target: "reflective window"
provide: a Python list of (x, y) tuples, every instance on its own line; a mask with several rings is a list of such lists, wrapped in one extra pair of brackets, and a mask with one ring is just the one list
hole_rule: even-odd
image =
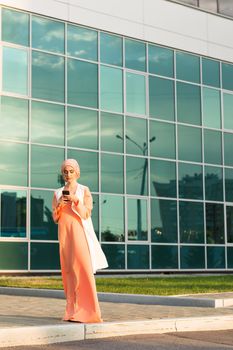
[(233, 268), (233, 247), (229, 247), (225, 248), (227, 249), (227, 267), (229, 268)]
[(124, 197), (120, 196), (106, 195), (102, 195), (101, 198), (101, 241), (125, 241), (124, 216)]
[(225, 200), (228, 202), (233, 202), (233, 169), (229, 168), (225, 168)]
[(196, 199), (202, 199), (203, 197), (203, 183), (202, 166), (198, 165), (191, 164), (185, 163), (179, 163), (179, 197), (181, 198)]
[(122, 38), (115, 35), (107, 34), (109, 33), (100, 32), (100, 62), (105, 63), (113, 65), (122, 66)]
[(224, 201), (223, 200), (223, 173), (222, 168), (218, 167), (209, 166), (205, 166), (205, 192), (206, 200)]
[(64, 145), (64, 107), (60, 105), (32, 101), (31, 114), (31, 138), (32, 142), (59, 145)]
[(197, 1), (199, 0), (182, 0), (180, 1), (186, 4), (189, 4), (195, 6), (197, 6)]
[(109, 67), (101, 65), (100, 71), (101, 75), (100, 82), (101, 82), (100, 91), (101, 89), (100, 97), (101, 105), (101, 109), (116, 112), (123, 112), (123, 81), (122, 79), (123, 75), (121, 69)]
[(174, 75), (174, 55), (173, 50), (149, 44), (148, 47), (148, 51), (149, 71), (151, 73), (169, 77), (173, 77)]
[(127, 268), (130, 269), (148, 269), (149, 267), (149, 246), (147, 245), (135, 245), (129, 244), (127, 247)]
[[(0, 96), (0, 106), (1, 124), (1, 128), (2, 132), (1, 133), (0, 138), (17, 140), (26, 141), (28, 140), (28, 100), (4, 96)], [(14, 125), (14, 127), (11, 126)]]
[(223, 96), (223, 100), (224, 118), (224, 127), (225, 129), (229, 129), (233, 130), (233, 94), (228, 94), (224, 93)]
[(194, 85), (177, 82), (177, 118), (179, 122), (182, 122), (190, 124), (199, 125), (201, 124), (201, 100), (200, 87)]
[(179, 204), (179, 208), (180, 230), (180, 239), (181, 243), (204, 243), (204, 210), (203, 203), (194, 202), (180, 201)]
[(93, 207), (91, 215), (92, 220), (93, 224), (94, 230), (98, 239), (99, 239), (99, 196), (96, 194), (92, 194), (93, 202)]
[(149, 76), (149, 114), (151, 118), (155, 118), (174, 121), (175, 117), (174, 94), (174, 82), (170, 80)]
[(220, 92), (217, 90), (212, 89), (208, 88), (203, 88), (203, 125), (207, 127), (216, 128), (221, 128), (221, 109), (220, 96)]
[(201, 162), (202, 160), (202, 136), (201, 129), (180, 125), (178, 127), (178, 157), (181, 161), (182, 160)]
[(101, 112), (101, 117), (101, 149), (105, 151), (107, 151), (123, 153), (124, 146), (123, 143), (123, 117), (120, 115)]
[(97, 61), (97, 45), (98, 35), (97, 31), (96, 31), (82, 27), (77, 26), (68, 24), (67, 27), (67, 54), (71, 56), (77, 57), (85, 59)]
[[(216, 87), (220, 87), (220, 72), (219, 63), (220, 62), (209, 59), (203, 57), (202, 60), (202, 78), (203, 84), (212, 86)], [(205, 2), (207, 1), (205, 0), (204, 0)]]
[(209, 247), (208, 245), (207, 250), (207, 268), (212, 268), (214, 269), (219, 268), (224, 269), (225, 267), (225, 248), (223, 247)]
[(161, 160), (155, 160), (151, 159), (150, 162), (150, 175), (151, 183), (150, 187), (151, 193), (152, 196), (165, 197), (176, 197), (176, 163), (174, 162), (165, 161)]
[(206, 227), (207, 243), (212, 244), (224, 244), (224, 209), (222, 204), (206, 203)]
[(123, 165), (124, 167), (123, 160), (123, 156), (114, 155), (106, 154), (101, 154), (101, 190), (102, 192), (123, 193), (124, 191), (124, 182)]
[(38, 52), (33, 51), (32, 54), (32, 97), (42, 99), (55, 101), (62, 102), (64, 101), (64, 82), (65, 84), (64, 75), (64, 58), (59, 56)]
[(177, 269), (178, 267), (178, 248), (177, 246), (167, 245), (152, 245), (151, 249), (152, 261), (152, 269)]
[(128, 198), (127, 201), (127, 216), (128, 220), (127, 224), (128, 240), (148, 240), (148, 226), (147, 221), (148, 223), (147, 217), (148, 219), (147, 208), (147, 200), (143, 199)]
[(205, 163), (220, 164), (222, 164), (222, 136), (221, 132), (210, 130), (208, 130), (204, 129), (204, 155)]
[(19, 49), (8, 47), (3, 47), (3, 60), (2, 87), (3, 91), (26, 95), (28, 94), (28, 54), (26, 50)]
[(158, 121), (150, 121), (150, 155), (154, 157), (169, 158), (174, 159), (176, 154), (175, 137), (175, 125), (173, 124), (160, 122)]
[(126, 129), (125, 133), (126, 149), (126, 153), (134, 154), (145, 155), (148, 153), (147, 137), (147, 122), (146, 120), (141, 118), (127, 117), (126, 120)]
[(125, 67), (128, 68), (136, 70), (145, 71), (146, 71), (146, 46), (144, 42), (129, 39), (125, 39)]
[(132, 113), (144, 115), (146, 114), (146, 89), (145, 76), (131, 73), (127, 72), (126, 75), (126, 111), (130, 113)]
[(104, 244), (103, 243), (102, 248), (105, 254), (109, 265), (109, 269), (125, 269), (125, 245), (121, 244)]
[(2, 8), (2, 40), (5, 41), (25, 46), (28, 46), (29, 42), (29, 15), (25, 13), (20, 12), (4, 8)]
[(5, 142), (0, 142), (0, 150), (1, 148), (0, 157), (0, 183), (6, 185), (27, 186), (28, 160), (28, 145), (24, 144), (7, 142), (3, 141)]
[(99, 179), (98, 170), (99, 169), (98, 164), (98, 153), (94, 152), (89, 152), (77, 150), (68, 149), (68, 158), (73, 158), (77, 160), (80, 166), (81, 173), (80, 178), (80, 182), (85, 185), (89, 187), (90, 191), (98, 192), (99, 188), (99, 184), (98, 183)]
[[(233, 90), (233, 64), (222, 63), (222, 85), (223, 89), (232, 90)], [(233, 9), (232, 7), (232, 11), (233, 13)]]
[(52, 216), (52, 201), (54, 193), (55, 192), (36, 190), (31, 190), (31, 215), (30, 220), (31, 228), (30, 233), (31, 231), (31, 239), (42, 240), (58, 240), (57, 227), (58, 227), (54, 222)]
[(182, 52), (176, 52), (176, 75), (177, 79), (193, 82), (198, 83), (200, 82), (200, 60), (199, 56), (196, 56)]
[(43, 50), (48, 51), (59, 53), (64, 53), (64, 34), (65, 28), (64, 23), (46, 18), (37, 16), (32, 16), (32, 47)]
[(27, 212), (26, 198), (27, 196), (26, 191), (14, 190), (0, 190), (1, 204), (1, 214), (0, 219), (1, 217), (0, 237), (18, 237), (22, 238), (26, 237), (26, 210)]
[(57, 243), (52, 243), (48, 242), (46, 243), (31, 243), (30, 248), (30, 253), (31, 269), (34, 270), (60, 270), (59, 249), (59, 244)]
[(205, 268), (205, 250), (204, 246), (181, 246), (180, 249), (181, 269), (201, 269)]
[(36, 187), (41, 187), (54, 189), (63, 186), (63, 181), (60, 174), (60, 168), (61, 164), (64, 159), (64, 150), (59, 148), (39, 146), (32, 145), (31, 152), (31, 186)]
[(229, 0), (219, 0), (219, 13), (220, 13), (227, 16), (233, 17), (233, 5), (231, 1)]
[(151, 199), (151, 238), (152, 242), (173, 243), (177, 243), (177, 201), (173, 200)]
[(68, 59), (67, 66), (68, 71), (67, 74), (68, 103), (78, 105), (96, 108), (98, 107), (98, 69), (97, 65), (88, 62), (80, 61), (73, 59)]
[(87, 109), (68, 107), (67, 110), (67, 142), (68, 146), (73, 147), (92, 149), (98, 149), (98, 138), (97, 133), (98, 129), (97, 124), (98, 126), (98, 113), (95, 111)]
[(143, 195), (147, 195), (148, 193), (148, 183), (147, 185), (148, 177), (148, 160), (147, 158), (127, 157), (126, 158), (126, 191), (128, 194)]
[(225, 165), (233, 166), (233, 151), (232, 153), (233, 145), (233, 134), (229, 133), (224, 133), (224, 155)]
[(202, 9), (210, 11), (217, 12), (217, 0), (199, 0), (199, 5)]
[(227, 233), (227, 242), (229, 243), (233, 243), (233, 206), (226, 206), (226, 217)]
[(28, 243), (12, 242), (1, 242), (0, 247), (0, 269), (3, 270), (28, 270)]

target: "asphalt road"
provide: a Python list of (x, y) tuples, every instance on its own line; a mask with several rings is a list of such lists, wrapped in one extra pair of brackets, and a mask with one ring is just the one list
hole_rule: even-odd
[(152, 335), (141, 335), (124, 337), (120, 337), (101, 339), (65, 343), (46, 345), (48, 346), (25, 346), (5, 348), (0, 348), (0, 350), (4, 349), (15, 350), (152, 350), (195, 350), (220, 350), (233, 349), (233, 329), (226, 331), (198, 332), (175, 333)]

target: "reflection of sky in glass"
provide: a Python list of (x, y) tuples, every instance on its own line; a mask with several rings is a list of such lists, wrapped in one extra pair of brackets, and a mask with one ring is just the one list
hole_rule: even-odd
[(200, 58), (197, 56), (181, 52), (177, 52), (176, 55), (176, 67), (177, 79), (189, 81), (199, 83), (200, 81)]
[(100, 78), (101, 86), (101, 94), (100, 98), (101, 104), (101, 109), (116, 112), (122, 112), (123, 110), (123, 90), (122, 71), (121, 69), (113, 68), (105, 66), (101, 66), (100, 72), (101, 74), (101, 80)]
[(125, 39), (125, 64), (126, 68), (134, 69), (136, 70), (145, 71), (146, 69), (146, 50), (145, 43), (134, 40), (129, 39)]
[(127, 73), (126, 76), (126, 108), (127, 112), (132, 113), (144, 115), (146, 114), (146, 96), (145, 98), (146, 92), (145, 77), (142, 75)]
[(147, 122), (146, 120), (141, 118), (127, 117), (126, 120), (126, 153), (145, 155), (148, 153), (147, 144)]
[(29, 15), (25, 13), (20, 12), (4, 8), (2, 8), (2, 40), (10, 42), (21, 45), (28, 46), (29, 40)]
[(208, 88), (203, 88), (203, 125), (207, 127), (220, 128), (221, 128), (221, 115), (220, 96), (220, 92), (217, 90), (212, 89)]
[(200, 162), (202, 161), (202, 148), (201, 146), (202, 144), (201, 129), (197, 128), (188, 127), (180, 125), (178, 127), (178, 157), (180, 160), (184, 160)]
[(123, 117), (120, 115), (113, 114), (101, 112), (101, 150), (108, 151), (123, 153)]
[[(124, 212), (123, 197), (110, 195), (102, 195), (101, 198), (101, 230), (103, 237), (104, 235), (104, 240), (115, 240), (119, 241), (124, 240)], [(115, 239), (107, 236), (105, 232), (108, 232), (115, 236)]]
[(232, 153), (233, 145), (233, 134), (229, 133), (224, 133), (224, 157), (225, 165), (233, 166), (233, 151)]
[(106, 154), (101, 154), (101, 190), (102, 192), (123, 193), (123, 156), (114, 155)]
[(224, 118), (224, 128), (233, 130), (233, 94), (228, 94), (224, 93), (223, 96), (223, 100)]
[(175, 158), (175, 126), (174, 124), (166, 123), (155, 121), (151, 121), (150, 124), (150, 139), (155, 138), (151, 143), (150, 141), (150, 155), (155, 157), (170, 158)]
[(100, 59), (102, 63), (106, 63), (114, 65), (122, 66), (122, 38), (115, 35), (109, 35), (111, 34), (101, 32), (100, 35)]
[(216, 61), (202, 57), (202, 76), (203, 84), (209, 85), (212, 86), (219, 87), (220, 83), (220, 81), (219, 66), (220, 66), (218, 61)]
[(221, 132), (210, 130), (205, 129), (204, 132), (204, 155), (205, 163), (220, 164), (222, 163), (222, 136)]
[(127, 224), (128, 234), (128, 239), (137, 240), (147, 240), (148, 234), (147, 213), (147, 200), (143, 199), (139, 199), (129, 198), (127, 200), (127, 208), (128, 220)]
[(199, 125), (201, 124), (201, 102), (200, 87), (189, 84), (188, 84), (177, 82), (177, 118), (179, 122), (190, 123), (190, 124)]
[(67, 53), (68, 55), (82, 58), (96, 61), (97, 59), (97, 39), (98, 41), (97, 31), (77, 26), (71, 25), (68, 24), (67, 29)]
[(148, 51), (149, 71), (151, 73), (171, 77), (173, 77), (174, 73), (173, 72), (173, 59), (174, 61), (173, 54), (173, 50), (168, 49), (153, 45), (148, 45)]
[(126, 164), (126, 177), (127, 185), (126, 189), (128, 194), (145, 195), (147, 195), (148, 188), (147, 185), (147, 178), (148, 166), (147, 159), (140, 158), (134, 157), (127, 157)]

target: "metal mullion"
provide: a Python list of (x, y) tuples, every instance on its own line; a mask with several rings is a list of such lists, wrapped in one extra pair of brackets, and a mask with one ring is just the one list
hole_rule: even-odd
[(97, 44), (97, 50), (98, 70), (98, 190), (99, 194), (98, 197), (98, 201), (99, 213), (98, 211), (99, 218), (98, 223), (99, 221), (99, 241), (102, 245), (102, 195), (101, 180), (102, 176), (101, 171), (101, 160), (102, 156), (101, 141), (101, 106), (101, 80), (100, 69), (101, 65), (100, 58), (100, 31), (98, 31)]
[(64, 48), (65, 54), (64, 61), (65, 87), (65, 93), (64, 100), (65, 98), (64, 113), (64, 157), (66, 160), (68, 156), (67, 143), (67, 137), (68, 111), (67, 100), (68, 102), (68, 86), (67, 82), (68, 68), (67, 47), (67, 22), (65, 22), (64, 33), (64, 37), (65, 43)]

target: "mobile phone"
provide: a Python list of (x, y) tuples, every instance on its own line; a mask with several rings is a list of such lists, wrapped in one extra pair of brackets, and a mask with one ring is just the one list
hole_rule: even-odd
[(67, 190), (63, 190), (62, 193), (64, 195), (69, 195), (71, 193)]

